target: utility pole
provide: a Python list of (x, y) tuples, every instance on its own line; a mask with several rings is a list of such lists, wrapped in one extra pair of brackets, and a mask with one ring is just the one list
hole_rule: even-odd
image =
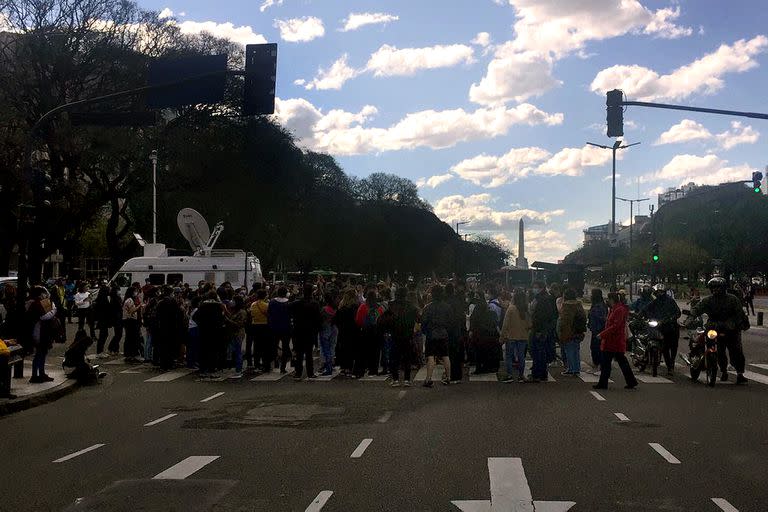
[(640, 144), (640, 142), (624, 145), (623, 144), (622, 140), (616, 140), (612, 146), (608, 146), (595, 143), (587, 142), (588, 145), (612, 151), (612, 209), (611, 232), (611, 238), (610, 242), (611, 246), (611, 277), (614, 285), (616, 280), (615, 269), (615, 245), (616, 207), (616, 151), (620, 149), (625, 149)]
[(157, 242), (157, 161), (158, 159), (157, 150), (152, 150), (150, 154), (149, 158), (152, 163), (153, 171), (152, 177), (153, 191), (153, 209), (152, 207), (153, 217), (152, 242), (154, 244), (158, 243)]
[(639, 203), (645, 201), (649, 201), (649, 198), (627, 199), (619, 197), (615, 198), (621, 201), (630, 203), (630, 226), (629, 249), (630, 275), (630, 300), (632, 300), (633, 296), (632, 290), (634, 282), (632, 264), (631, 265), (632, 259), (633, 233), (634, 217), (634, 212), (633, 207), (635, 202)]
[(461, 225), (465, 225), (470, 223), (470, 221), (463, 221), (459, 222), (456, 222), (456, 232), (458, 236), (459, 234), (459, 228)]

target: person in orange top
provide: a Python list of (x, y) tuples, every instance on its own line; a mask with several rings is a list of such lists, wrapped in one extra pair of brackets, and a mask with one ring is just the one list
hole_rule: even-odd
[(267, 292), (263, 289), (259, 289), (256, 294), (256, 300), (251, 303), (249, 310), (249, 320), (247, 330), (247, 337), (245, 355), (246, 361), (249, 368), (253, 368), (260, 369), (264, 372), (271, 372), (273, 362), (275, 357), (272, 337), (268, 323), (268, 314), (269, 304), (267, 300)]

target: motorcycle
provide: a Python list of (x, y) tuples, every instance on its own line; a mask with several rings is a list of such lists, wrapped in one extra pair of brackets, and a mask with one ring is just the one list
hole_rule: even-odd
[(630, 352), (630, 356), (635, 366), (639, 372), (643, 372), (649, 366), (654, 377), (658, 375), (658, 370), (661, 360), (661, 349), (663, 341), (663, 336), (659, 330), (659, 322), (654, 319), (648, 320), (637, 314), (633, 314), (630, 318), (629, 327), (632, 335), (630, 342), (631, 347)]
[[(685, 338), (689, 340), (689, 354), (680, 354), (680, 358), (689, 366), (691, 379), (696, 382), (703, 371), (705, 373), (707, 385), (713, 388), (717, 380), (718, 368), (717, 340), (725, 335), (716, 324), (709, 324), (705, 325), (700, 318), (686, 323), (690, 334)], [(683, 310), (683, 314), (690, 315), (690, 311)]]

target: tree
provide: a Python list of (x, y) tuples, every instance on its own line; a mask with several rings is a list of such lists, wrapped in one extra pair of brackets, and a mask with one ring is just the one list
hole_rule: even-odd
[(355, 191), (357, 195), (361, 200), (366, 201), (389, 202), (401, 205), (431, 210), (431, 206), (418, 197), (418, 189), (415, 184), (411, 181), (393, 174), (381, 173), (374, 173), (360, 180), (356, 184)]

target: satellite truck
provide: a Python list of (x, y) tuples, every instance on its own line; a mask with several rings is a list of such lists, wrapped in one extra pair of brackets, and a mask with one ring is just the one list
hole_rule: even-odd
[(139, 235), (135, 235), (144, 251), (144, 256), (128, 259), (110, 281), (119, 287), (121, 296), (135, 281), (144, 285), (146, 280), (151, 284), (156, 286), (169, 285), (173, 286), (186, 283), (195, 288), (200, 281), (210, 282), (218, 286), (225, 282), (230, 282), (236, 288), (243, 285), (249, 291), (254, 283), (264, 283), (259, 259), (251, 253), (236, 249), (213, 249), (224, 228), (222, 221), (216, 224), (212, 232), (202, 215), (193, 209), (184, 207), (177, 215), (177, 224), (182, 234), (189, 243), (193, 252), (192, 256), (169, 256), (165, 244), (146, 243)]

